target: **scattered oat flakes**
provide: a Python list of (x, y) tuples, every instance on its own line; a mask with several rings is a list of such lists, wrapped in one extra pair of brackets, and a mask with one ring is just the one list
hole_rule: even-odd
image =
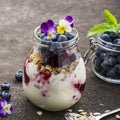
[(120, 120), (120, 115), (117, 114), (116, 117), (118, 120)]
[(110, 110), (105, 110), (105, 113), (110, 112)]
[(102, 113), (96, 112), (92, 114), (95, 116), (97, 116), (101, 114)]
[(79, 109), (78, 112), (83, 112), (84, 110), (83, 109)]
[(67, 109), (68, 112), (72, 112), (72, 109)]
[(101, 106), (105, 105), (101, 103), (99, 105)]
[(81, 115), (86, 115), (87, 113), (88, 112), (84, 112), (84, 111), (79, 114)]
[(37, 111), (37, 114), (40, 116), (42, 116), (42, 111)]

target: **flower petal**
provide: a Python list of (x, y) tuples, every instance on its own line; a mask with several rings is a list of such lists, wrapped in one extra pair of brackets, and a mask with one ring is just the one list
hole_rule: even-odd
[(54, 27), (54, 22), (52, 20), (48, 20), (47, 23), (48, 29), (50, 29)]
[(64, 34), (65, 30), (63, 26), (57, 26), (57, 32), (60, 34)]
[(48, 27), (46, 22), (42, 23), (40, 27), (41, 31), (47, 33), (48, 31)]
[(0, 109), (0, 117), (2, 117), (6, 116), (6, 111), (4, 109)]
[(66, 20), (62, 19), (60, 20), (59, 21), (59, 25), (64, 27), (69, 25), (69, 24)]
[(5, 107), (3, 106), (7, 105), (7, 101), (5, 99), (1, 99), (3, 100), (0, 100), (0, 107)]
[(73, 23), (73, 17), (71, 16), (66, 16), (65, 19), (67, 22), (72, 23)]
[(65, 31), (67, 32), (71, 32), (72, 30), (71, 26), (69, 25), (65, 27)]
[(9, 104), (5, 106), (5, 109), (6, 113), (11, 114), (13, 110), (12, 104)]
[(70, 24), (71, 28), (74, 28), (74, 24), (72, 24), (74, 23)]

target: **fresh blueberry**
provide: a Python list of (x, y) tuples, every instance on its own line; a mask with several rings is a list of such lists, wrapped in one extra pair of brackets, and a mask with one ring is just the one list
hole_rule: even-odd
[(1, 94), (1, 98), (7, 99), (5, 100), (8, 101), (9, 101), (11, 97), (11, 93), (10, 93), (7, 91), (2, 91)]
[(45, 36), (45, 34), (43, 33), (41, 33), (37, 36), (41, 39), (43, 39)]
[(120, 63), (120, 55), (118, 56), (117, 57), (117, 62)]
[(18, 71), (15, 73), (15, 77), (17, 81), (22, 82), (22, 78), (23, 72), (22, 71)]
[(106, 75), (107, 75), (108, 78), (115, 78), (116, 76), (116, 75), (113, 70), (109, 70), (111, 71), (108, 71)]
[(93, 60), (93, 63), (97, 66), (101, 64), (102, 60), (101, 58), (97, 57), (96, 56)]
[(103, 61), (101, 64), (102, 69), (106, 70), (106, 71), (110, 70), (112, 66), (109, 65), (109, 63), (108, 65), (106, 61)]
[(120, 45), (120, 38), (116, 39), (113, 41), (113, 44)]
[(109, 56), (106, 61), (107, 61), (108, 65), (115, 65), (117, 62), (116, 57), (112, 56)]
[(101, 53), (104, 52), (103, 50), (99, 48), (98, 50), (97, 48), (95, 55), (98, 57), (100, 57)]
[(64, 35), (59, 35), (58, 40), (58, 42), (62, 42), (67, 41), (67, 37)]
[(120, 64), (116, 64), (118, 65), (115, 65), (114, 69), (115, 73), (120, 74)]
[(100, 56), (101, 59), (106, 59), (107, 55), (108, 57), (107, 51), (106, 53), (105, 51), (101, 53)]
[(112, 31), (109, 35), (112, 40), (116, 39), (120, 37), (118, 33), (113, 32)]
[(97, 72), (101, 72), (101, 66), (99, 65), (95, 65), (95, 71)]
[(119, 51), (120, 49), (120, 47), (116, 47), (118, 46), (112, 48), (113, 51), (109, 51), (109, 55), (114, 56), (119, 56), (119, 53), (115, 51)]
[(6, 83), (2, 83), (1, 86), (2, 91), (6, 90), (7, 91), (11, 90), (10, 89), (10, 84), (5, 82)]
[(104, 47), (111, 49), (113, 48), (113, 46), (109, 44), (105, 44)]
[(106, 76), (106, 72), (107, 74), (106, 70), (102, 69), (101, 68), (100, 74), (104, 76)]
[(62, 48), (62, 44), (61, 43), (57, 43), (53, 42), (51, 45), (51, 49), (56, 49), (59, 48), (57, 49)]
[(44, 39), (42, 40), (48, 41), (52, 41), (52, 39), (50, 37), (46, 36), (42, 38)]
[(101, 37), (101, 39), (107, 42), (112, 42), (112, 40), (109, 35), (109, 34), (106, 33), (102, 33), (100, 37)]
[(56, 39), (58, 39), (60, 35), (61, 34), (56, 33)]
[(68, 40), (70, 40), (74, 38), (76, 36), (72, 33), (70, 33), (66, 32), (65, 35), (67, 36)]

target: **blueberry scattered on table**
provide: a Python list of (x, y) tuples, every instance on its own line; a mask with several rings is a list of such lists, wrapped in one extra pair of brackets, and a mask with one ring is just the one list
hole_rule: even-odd
[(3, 92), (5, 90), (8, 91), (10, 90), (10, 84), (5, 82), (1, 84), (1, 88)]
[(9, 101), (11, 97), (11, 93), (8, 91), (2, 91), (0, 95), (2, 96), (0, 97), (6, 99), (6, 101)]
[(18, 71), (15, 73), (15, 77), (17, 81), (22, 82), (22, 78), (23, 72), (22, 71)]

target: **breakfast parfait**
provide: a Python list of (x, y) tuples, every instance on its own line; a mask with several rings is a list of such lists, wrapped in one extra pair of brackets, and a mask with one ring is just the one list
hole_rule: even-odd
[(83, 92), (85, 86), (86, 76), (85, 65), (77, 46), (78, 38), (78, 33), (76, 29), (74, 27), (73, 20), (72, 16), (67, 16), (63, 19), (59, 20), (59, 24), (55, 25), (53, 21), (51, 20), (47, 20), (49, 21), (43, 23), (34, 30), (35, 38), (35, 44), (33, 49), (27, 58), (25, 62), (24, 67), (23, 88), (28, 99), (37, 106), (43, 109), (51, 111), (57, 111), (69, 108), (70, 107), (76, 103), (80, 99)]

